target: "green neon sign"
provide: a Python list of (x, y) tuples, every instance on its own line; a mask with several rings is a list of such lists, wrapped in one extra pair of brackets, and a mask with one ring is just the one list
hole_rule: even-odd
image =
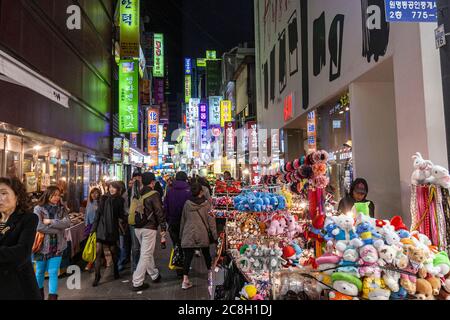
[(197, 61), (197, 67), (206, 67), (206, 59), (202, 58), (198, 58)]
[(155, 33), (154, 36), (154, 59), (153, 76), (156, 77), (162, 78), (165, 76), (164, 71), (164, 36), (163, 34)]
[(139, 58), (140, 32), (140, 0), (121, 0), (120, 3), (120, 54), (121, 58)]
[(119, 129), (120, 133), (138, 133), (139, 131), (138, 117), (139, 87), (139, 60), (122, 60), (119, 64)]
[(217, 59), (217, 52), (214, 50), (207, 50), (206, 53), (206, 59), (209, 60), (213, 60)]

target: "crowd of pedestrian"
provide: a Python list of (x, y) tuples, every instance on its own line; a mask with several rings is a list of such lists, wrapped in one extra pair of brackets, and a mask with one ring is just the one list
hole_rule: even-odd
[[(151, 172), (135, 172), (127, 185), (119, 181), (109, 182), (104, 193), (98, 188), (91, 189), (86, 203), (85, 218), (85, 237), (96, 234), (95, 261), (87, 264), (85, 271), (95, 270), (92, 285), (95, 287), (101, 284), (101, 270), (106, 264), (106, 251), (112, 259), (114, 279), (119, 279), (123, 270), (129, 265), (132, 272), (132, 283), (131, 290), (141, 291), (150, 287), (146, 280), (147, 273), (153, 283), (161, 282), (162, 278), (154, 256), (158, 235), (161, 247), (165, 248), (167, 232), (171, 239), (173, 246), (180, 251), (184, 261), (176, 270), (181, 282), (181, 288), (187, 290), (193, 286), (189, 279), (189, 273), (194, 255), (203, 255), (209, 274), (211, 267), (210, 245), (217, 241), (216, 221), (208, 215), (212, 202), (211, 198), (212, 188), (204, 177), (194, 174), (190, 177), (184, 172), (177, 172), (174, 177), (158, 178)], [(0, 275), (0, 299), (39, 299), (58, 300), (58, 279), (63, 253), (68, 246), (64, 234), (66, 229), (70, 227), (69, 211), (62, 200), (62, 192), (57, 186), (46, 189), (37, 205), (32, 207), (24, 186), (21, 181), (15, 178), (0, 178), (0, 264), (2, 271)], [(44, 289), (45, 278), (48, 274), (48, 290)]]

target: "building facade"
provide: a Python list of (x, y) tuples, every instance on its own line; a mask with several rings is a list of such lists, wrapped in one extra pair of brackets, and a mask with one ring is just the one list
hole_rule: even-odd
[[(400, 214), (409, 222), (410, 180), (413, 169), (411, 157), (416, 152), (420, 152), (435, 163), (447, 166), (445, 129), (439, 51), (435, 49), (434, 36), (435, 23), (406, 24), (386, 22), (384, 0), (319, 0), (313, 1), (301, 0), (280, 5), (278, 1), (255, 1), (257, 86), (258, 98), (257, 105), (259, 122), (267, 128), (283, 128), (286, 133), (287, 158), (291, 160), (306, 152), (311, 142), (331, 153), (333, 159), (344, 160), (341, 179), (358, 176), (365, 177), (369, 183), (369, 196), (376, 202), (376, 217), (385, 218)], [(308, 128), (308, 115), (315, 118), (315, 126)], [(314, 127), (313, 133), (307, 131)]]

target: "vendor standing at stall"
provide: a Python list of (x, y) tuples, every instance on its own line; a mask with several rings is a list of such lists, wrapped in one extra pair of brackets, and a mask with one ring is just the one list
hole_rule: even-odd
[(357, 178), (351, 185), (349, 194), (348, 194), (339, 202), (338, 211), (345, 214), (352, 211), (353, 207), (354, 207), (355, 203), (359, 203), (368, 202), (369, 204), (369, 213), (370, 217), (374, 218), (375, 206), (373, 202), (367, 199), (368, 191), (368, 184), (366, 180), (361, 178)]

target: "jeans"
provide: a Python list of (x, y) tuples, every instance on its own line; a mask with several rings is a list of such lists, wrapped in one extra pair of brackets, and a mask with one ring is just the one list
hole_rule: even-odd
[(131, 256), (133, 272), (136, 270), (139, 261), (140, 255), (140, 244), (136, 236), (135, 230), (134, 226), (130, 226), (131, 244)]
[(45, 272), (47, 271), (49, 275), (49, 294), (57, 295), (58, 289), (58, 276), (60, 265), (61, 265), (62, 257), (55, 257), (45, 261), (36, 261), (36, 278), (40, 289), (44, 288)]
[(212, 259), (210, 253), (210, 248), (208, 247), (206, 248), (185, 248), (183, 249), (184, 255), (184, 260), (183, 275), (188, 277), (189, 273), (191, 264), (194, 254), (196, 250), (200, 250), (202, 251), (206, 266), (209, 271), (211, 268), (212, 263)]
[(128, 231), (125, 235), (121, 235), (119, 241), (119, 263), (118, 261), (119, 268), (123, 268), (130, 260), (131, 252), (131, 236), (129, 232)]
[(159, 271), (155, 265), (154, 254), (157, 232), (157, 230), (143, 229), (135, 229), (136, 236), (140, 244), (141, 249), (139, 261), (136, 270), (133, 274), (133, 286), (138, 287), (143, 285), (147, 273), (151, 276), (152, 280), (156, 280), (159, 276)]

